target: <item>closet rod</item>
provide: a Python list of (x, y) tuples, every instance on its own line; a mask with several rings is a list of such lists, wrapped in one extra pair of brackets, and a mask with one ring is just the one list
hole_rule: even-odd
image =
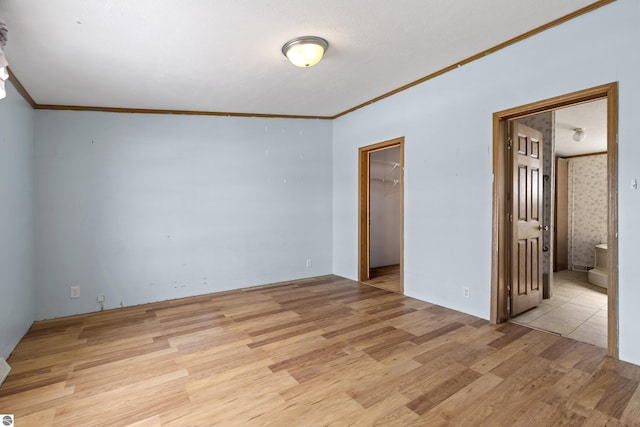
[(394, 179), (388, 179), (372, 178), (371, 180), (373, 181), (385, 183), (392, 183), (395, 185), (399, 184), (400, 180)]
[(391, 161), (387, 161), (379, 160), (372, 159), (371, 162), (372, 163), (391, 167), (396, 168), (400, 166), (400, 163)]

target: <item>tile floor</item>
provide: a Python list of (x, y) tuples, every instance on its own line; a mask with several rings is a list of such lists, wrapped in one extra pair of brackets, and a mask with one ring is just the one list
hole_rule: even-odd
[(544, 300), (539, 306), (512, 319), (516, 323), (552, 332), (601, 347), (607, 348), (607, 295), (605, 289), (588, 283), (587, 272), (563, 271), (554, 274), (553, 283), (553, 298)]

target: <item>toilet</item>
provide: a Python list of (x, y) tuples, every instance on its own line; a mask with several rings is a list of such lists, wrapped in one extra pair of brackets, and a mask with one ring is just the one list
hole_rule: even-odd
[(588, 281), (593, 284), (602, 287), (606, 289), (608, 284), (608, 262), (607, 251), (608, 249), (607, 244), (600, 244), (595, 246), (595, 267), (588, 272)]

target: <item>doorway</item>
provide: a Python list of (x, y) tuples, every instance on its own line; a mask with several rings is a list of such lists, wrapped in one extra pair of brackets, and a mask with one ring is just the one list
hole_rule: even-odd
[[(607, 346), (609, 355), (618, 358), (618, 331), (617, 296), (618, 292), (617, 269), (618, 254), (617, 249), (617, 82), (495, 113), (493, 118), (494, 130), (493, 157), (494, 173), (492, 247), (492, 279), (491, 322), (500, 323), (510, 319), (512, 306), (512, 295), (520, 290), (514, 288), (514, 273), (520, 265), (516, 264), (518, 260), (514, 253), (514, 237), (513, 212), (514, 176), (507, 160), (512, 156), (509, 145), (510, 122), (540, 113), (597, 100), (606, 100), (607, 140), (607, 238), (608, 289), (607, 296)], [(542, 234), (544, 227), (550, 224), (536, 224), (540, 229), (540, 234), (532, 239), (542, 242)], [(510, 137), (514, 145), (514, 136)]]
[(542, 133), (543, 172), (542, 218), (545, 226), (542, 232), (542, 271), (544, 299), (528, 310), (518, 310), (512, 305), (510, 321), (515, 323), (550, 332), (607, 349), (607, 267), (605, 258), (607, 243), (607, 165), (606, 98), (520, 118), (515, 120)]
[(394, 292), (403, 293), (403, 232), (404, 148), (404, 138), (400, 137), (364, 147), (359, 149), (359, 281)]

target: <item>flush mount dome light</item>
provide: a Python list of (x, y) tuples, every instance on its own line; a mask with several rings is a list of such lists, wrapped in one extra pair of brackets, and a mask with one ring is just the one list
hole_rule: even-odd
[(586, 134), (584, 129), (582, 128), (576, 128), (575, 130), (574, 128), (573, 140), (577, 142), (581, 142), (586, 138)]
[(283, 54), (289, 59), (291, 63), (299, 67), (309, 67), (319, 63), (328, 47), (328, 42), (323, 38), (312, 36), (296, 37), (283, 45), (282, 50)]
[(4, 54), (3, 48), (6, 44), (7, 40), (7, 29), (5, 24), (0, 20), (0, 99), (6, 98), (5, 81), (9, 78), (8, 69), (8, 63)]

